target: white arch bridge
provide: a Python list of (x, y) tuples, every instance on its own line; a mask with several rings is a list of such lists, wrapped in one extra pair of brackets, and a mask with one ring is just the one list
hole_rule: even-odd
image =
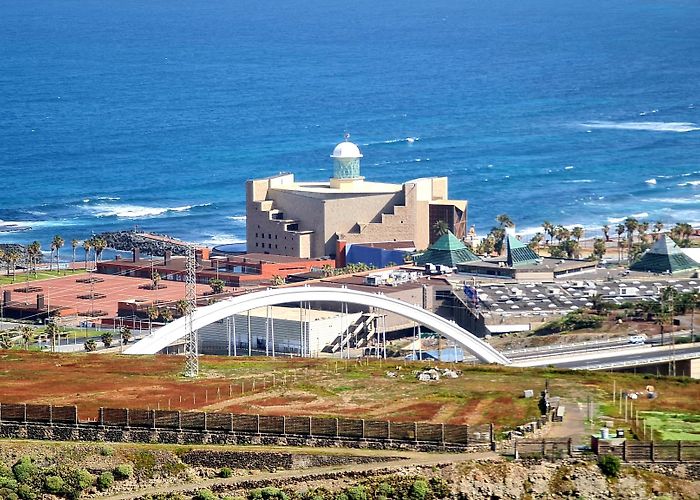
[[(509, 364), (510, 360), (488, 344), (454, 323), (419, 307), (397, 299), (387, 297), (381, 293), (370, 293), (347, 288), (317, 287), (304, 286), (263, 290), (233, 297), (214, 304), (196, 309), (193, 315), (193, 328), (196, 330), (231, 316), (262, 307), (301, 302), (330, 302), (351, 304), (382, 309), (412, 320), (457, 343), (480, 360), (487, 363)], [(124, 354), (155, 354), (174, 342), (186, 337), (187, 328), (186, 317), (183, 317), (166, 325), (147, 337), (134, 344), (126, 350)]]

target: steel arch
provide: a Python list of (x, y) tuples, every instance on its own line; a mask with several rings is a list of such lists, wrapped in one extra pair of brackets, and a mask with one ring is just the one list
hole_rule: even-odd
[[(422, 308), (397, 299), (387, 297), (381, 293), (372, 293), (346, 288), (304, 286), (263, 290), (233, 297), (195, 310), (193, 317), (193, 328), (198, 329), (227, 317), (261, 307), (300, 302), (340, 302), (382, 309), (410, 319), (456, 342), (483, 362), (502, 364), (509, 364), (510, 360), (488, 344), (456, 324)], [(124, 354), (155, 354), (172, 343), (184, 337), (186, 333), (186, 323), (184, 317), (166, 325), (128, 348)]]

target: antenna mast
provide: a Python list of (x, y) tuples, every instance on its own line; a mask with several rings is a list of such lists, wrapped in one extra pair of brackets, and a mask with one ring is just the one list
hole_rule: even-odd
[(196, 308), (196, 268), (195, 249), (193, 245), (188, 245), (187, 250), (186, 273), (186, 294), (185, 299), (187, 303), (187, 313), (186, 317), (187, 331), (187, 341), (185, 347), (186, 362), (184, 375), (188, 377), (194, 377), (198, 376), (199, 370), (197, 331), (193, 329), (193, 315)]

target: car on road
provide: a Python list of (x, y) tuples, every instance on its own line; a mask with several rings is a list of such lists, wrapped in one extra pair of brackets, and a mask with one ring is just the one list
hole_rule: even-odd
[(644, 334), (638, 334), (636, 335), (630, 336), (628, 339), (628, 343), (635, 344), (643, 344), (647, 341), (647, 336)]

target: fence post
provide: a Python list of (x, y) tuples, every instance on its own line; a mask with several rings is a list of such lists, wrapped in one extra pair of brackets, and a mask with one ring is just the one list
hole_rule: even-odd
[(516, 438), (514, 441), (514, 459), (516, 459), (517, 460), (519, 458), (517, 446), (518, 442)]
[(441, 443), (444, 448), (445, 445), (445, 424), (443, 423), (441, 423)]
[(152, 416), (151, 414), (152, 420), (152, 427), (155, 431), (156, 427), (156, 409), (152, 410)]
[(572, 455), (572, 438), (569, 438), (568, 441), (567, 445), (568, 455), (570, 458)]
[(207, 413), (205, 412), (203, 412), (204, 416), (204, 430), (206, 433), (207, 429)]
[(335, 437), (338, 438), (339, 436), (339, 419), (337, 418), (335, 418)]
[(651, 462), (654, 462), (655, 460), (655, 449), (654, 442), (653, 438), (650, 442), (650, 455)]
[(256, 433), (259, 434), (260, 434), (260, 416), (258, 413), (256, 416)]
[(471, 443), (471, 436), (469, 423), (465, 425), (467, 432), (467, 439), (465, 444), (468, 445)]
[(622, 457), (623, 461), (627, 462), (627, 440), (625, 440), (624, 442), (623, 440)]
[(361, 437), (364, 441), (365, 437), (365, 419), (361, 419), (362, 429), (362, 437)]
[(98, 411), (98, 415), (99, 425), (102, 427), (104, 427), (104, 407), (100, 407)]
[(79, 425), (79, 420), (77, 404), (73, 406), (74, 410), (75, 421), (74, 423), (76, 427)]
[(182, 412), (180, 411), (177, 412), (178, 422), (178, 431), (181, 431), (182, 429)]
[(414, 422), (414, 438), (416, 443), (418, 443), (419, 440), (418, 435), (418, 427), (417, 422)]
[(546, 442), (544, 438), (542, 439), (541, 448), (542, 456), (543, 458), (546, 457)]
[(494, 428), (494, 424), (490, 422), (489, 427), (490, 443), (490, 447), (492, 451), (495, 451), (496, 447), (495, 437)]
[(126, 424), (126, 428), (128, 429), (130, 427), (129, 416), (129, 410), (127, 407), (125, 410), (126, 414), (125, 412), (126, 418), (125, 416)]
[(308, 417), (309, 425), (309, 429), (308, 436), (311, 437), (312, 437), (312, 417)]
[(23, 404), (23, 423), (27, 423), (27, 403)]
[(387, 439), (390, 440), (391, 440), (391, 422), (389, 421), (387, 421)]
[(53, 426), (53, 405), (48, 405), (49, 407), (49, 426)]
[(286, 435), (286, 416), (282, 416), (282, 430), (283, 435)]
[(234, 432), (234, 414), (232, 413), (230, 413), (230, 428), (231, 432)]
[(2, 421), (2, 403), (0, 403), (0, 424)]
[(680, 439), (677, 444), (677, 452), (678, 462), (682, 462), (682, 442)]

